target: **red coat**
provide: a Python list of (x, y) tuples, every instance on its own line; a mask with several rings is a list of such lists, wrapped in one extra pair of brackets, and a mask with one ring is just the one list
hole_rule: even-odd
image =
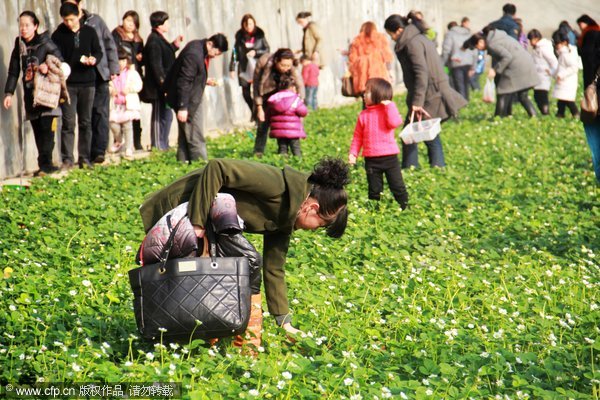
[(350, 47), (348, 68), (353, 78), (354, 89), (356, 93), (364, 93), (366, 81), (371, 78), (381, 78), (390, 81), (390, 77), (387, 66), (393, 62), (393, 55), (386, 35), (378, 32), (373, 32), (371, 37), (366, 37), (363, 32), (357, 36), (353, 41)]
[(283, 90), (270, 96), (267, 102), (267, 115), (270, 125), (270, 137), (275, 138), (290, 139), (305, 138), (306, 134), (304, 130), (301, 118), (307, 115), (308, 111), (302, 99), (293, 90)]

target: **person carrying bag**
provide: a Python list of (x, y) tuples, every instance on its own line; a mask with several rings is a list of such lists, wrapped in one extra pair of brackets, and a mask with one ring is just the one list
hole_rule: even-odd
[(176, 340), (188, 340), (192, 338), (211, 339), (212, 344), (217, 338), (237, 335), (235, 344), (241, 347), (246, 342), (240, 335), (245, 331), (251, 318), (249, 341), (257, 347), (261, 345), (262, 313), (260, 292), (262, 257), (242, 234), (243, 220), (238, 216), (235, 201), (231, 195), (219, 193), (211, 206), (211, 217), (205, 237), (198, 242), (187, 216), (188, 203), (183, 203), (163, 216), (148, 233), (141, 244), (137, 260), (142, 267), (130, 271), (129, 275), (134, 297), (134, 309), (139, 332), (145, 339), (154, 340), (160, 337)]

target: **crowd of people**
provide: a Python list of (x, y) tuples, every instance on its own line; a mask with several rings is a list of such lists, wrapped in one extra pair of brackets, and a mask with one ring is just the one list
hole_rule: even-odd
[[(116, 153), (127, 159), (142, 148), (141, 102), (151, 103), (150, 142), (152, 148), (167, 150), (174, 111), (178, 126), (177, 159), (184, 162), (208, 158), (203, 130), (201, 101), (205, 87), (218, 85), (220, 81), (206, 76), (210, 60), (229, 50), (228, 39), (220, 33), (203, 40), (192, 40), (180, 51), (184, 37), (177, 35), (174, 41), (168, 41), (169, 15), (163, 11), (153, 11), (149, 19), (152, 30), (145, 43), (139, 32), (140, 18), (135, 10), (124, 12), (121, 24), (111, 32), (101, 17), (82, 8), (79, 0), (61, 0), (60, 14), (62, 22), (51, 35), (47, 32), (38, 33), (39, 20), (32, 11), (24, 11), (19, 18), (19, 33), (12, 52), (5, 91), (4, 107), (9, 109), (21, 72), (23, 76), (26, 119), (31, 120), (38, 152), (38, 176), (75, 167), (74, 146), (77, 131), (78, 166), (92, 169), (95, 163), (104, 163), (107, 152)], [(556, 101), (556, 117), (563, 118), (568, 108), (573, 117), (580, 116), (576, 102), (579, 69), (583, 69), (585, 87), (596, 75), (598, 24), (585, 14), (576, 21), (582, 33), (575, 32), (567, 21), (562, 21), (550, 38), (544, 38), (538, 29), (524, 30), (523, 20), (516, 17), (516, 7), (508, 2), (502, 9), (503, 16), (472, 34), (469, 17), (450, 22), (439, 55), (435, 42), (438, 34), (426, 23), (422, 12), (412, 11), (405, 17), (393, 14), (385, 21), (384, 29), (395, 44), (391, 45), (385, 34), (378, 32), (374, 21), (365, 21), (345, 52), (354, 92), (366, 108), (366, 84), (370, 79), (380, 78), (394, 84), (392, 47), (402, 68), (403, 80), (408, 92), (405, 125), (417, 118), (451, 118), (468, 103), (470, 90), (479, 90), (487, 55), (491, 56), (491, 65), (487, 70), (487, 80), (493, 83), (496, 98), (495, 115), (502, 117), (511, 116), (514, 102), (519, 102), (530, 116), (550, 114), (549, 90)], [(300, 140), (306, 137), (301, 121), (308, 111), (318, 109), (319, 70), (324, 66), (323, 37), (310, 12), (299, 12), (295, 20), (303, 30), (302, 49), (295, 52), (288, 48), (271, 49), (266, 34), (251, 14), (243, 15), (240, 28), (235, 34), (229, 65), (232, 77), (237, 77), (245, 101), (257, 126), (253, 153), (259, 158), (264, 153), (268, 137), (277, 138), (279, 154), (301, 156)], [(594, 122), (584, 124), (597, 175), (600, 180), (598, 128)], [(445, 163), (441, 137), (426, 142), (430, 165), (443, 167)], [(402, 168), (418, 167), (417, 144), (402, 144)], [(61, 128), (60, 141), (61, 167), (53, 165), (54, 130)], [(51, 55), (64, 63), (57, 73), (49, 72), (47, 58)], [(537, 109), (528, 96), (531, 89)]]
[[(61, 23), (52, 34), (38, 32), (39, 20), (31, 10), (19, 15), (19, 33), (11, 56), (3, 106), (10, 109), (19, 76), (23, 75), (25, 111), (32, 125), (39, 154), (39, 176), (59, 170), (52, 162), (57, 117), (62, 117), (61, 144), (62, 169), (73, 168), (76, 127), (78, 135), (78, 165), (85, 169), (104, 162), (107, 150), (128, 158), (141, 147), (140, 100), (152, 104), (150, 146), (162, 150), (169, 149), (169, 134), (174, 111), (178, 126), (177, 159), (185, 163), (209, 158), (204, 138), (201, 105), (205, 88), (220, 83), (207, 75), (210, 61), (229, 50), (228, 39), (221, 33), (188, 42), (180, 51), (183, 37), (168, 41), (169, 14), (157, 10), (150, 15), (151, 32), (145, 43), (139, 33), (140, 20), (136, 11), (126, 11), (119, 26), (110, 32), (102, 18), (81, 8), (78, 0), (61, 0)], [(513, 102), (519, 101), (530, 116), (550, 114), (549, 92), (554, 82), (553, 98), (557, 99), (557, 117), (564, 117), (567, 107), (574, 117), (580, 114), (575, 102), (581, 61), (584, 87), (597, 82), (600, 71), (600, 26), (587, 14), (578, 18), (579, 35), (564, 20), (548, 40), (535, 28), (524, 34), (523, 21), (516, 19), (516, 7), (509, 3), (503, 7), (503, 16), (473, 35), (468, 17), (448, 25), (440, 56), (434, 41), (437, 35), (419, 12), (390, 15), (382, 24), (393, 45), (371, 20), (363, 23), (347, 52), (355, 92), (364, 101), (349, 145), (348, 164), (355, 164), (359, 156), (364, 156), (369, 200), (378, 201), (383, 190), (383, 175), (402, 211), (409, 206), (409, 196), (401, 169), (419, 166), (417, 144), (398, 143), (394, 130), (417, 119), (439, 118), (442, 123), (456, 116), (468, 103), (470, 89), (479, 89), (479, 76), (484, 73), (487, 53), (493, 60), (486, 76), (496, 84), (496, 116), (510, 116)], [(325, 227), (331, 237), (341, 237), (347, 224), (347, 165), (342, 160), (322, 160), (311, 174), (239, 160), (211, 160), (206, 167), (180, 179), (150, 197), (141, 208), (146, 232), (163, 216), (184, 202), (189, 202), (188, 216), (198, 237), (202, 237), (213, 196), (224, 188), (232, 193), (248, 231), (265, 235), (264, 280), (269, 310), (289, 333), (297, 332), (290, 320), (283, 268), (292, 230)], [(269, 136), (277, 140), (279, 154), (302, 156), (300, 140), (307, 136), (301, 119), (317, 107), (319, 70), (324, 66), (323, 39), (309, 12), (300, 12), (295, 20), (303, 29), (302, 49), (296, 52), (288, 48), (270, 49), (265, 32), (250, 13), (243, 16), (231, 50), (230, 71), (237, 79), (257, 127), (253, 154), (262, 157)], [(600, 116), (584, 122), (596, 177), (600, 184)], [(393, 63), (394, 52), (401, 66), (407, 93), (404, 120), (393, 98)], [(441, 136), (425, 141), (430, 167), (446, 166)], [(538, 111), (529, 98), (531, 88)]]

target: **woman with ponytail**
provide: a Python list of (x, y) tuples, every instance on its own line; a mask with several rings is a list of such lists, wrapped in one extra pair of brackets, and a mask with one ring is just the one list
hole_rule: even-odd
[[(456, 91), (450, 87), (448, 75), (444, 71), (441, 59), (436, 50), (435, 44), (423, 34), (427, 29), (421, 21), (410, 13), (407, 17), (392, 15), (386, 19), (384, 27), (391, 39), (396, 42), (395, 51), (402, 68), (404, 83), (407, 89), (407, 101), (408, 111), (405, 124), (412, 122), (410, 117), (413, 113), (418, 118), (439, 118), (443, 121), (458, 114), (458, 110), (466, 105), (467, 101)], [(431, 166), (444, 167), (445, 163), (443, 150), (440, 135), (432, 140), (425, 142), (428, 149), (429, 162)], [(402, 144), (402, 168), (418, 167), (418, 144), (412, 144), (408, 145)]]
[(244, 221), (244, 232), (263, 235), (263, 277), (268, 309), (275, 318), (277, 324), (291, 334), (300, 332), (292, 326), (287, 294), (284, 267), (292, 233), (296, 230), (316, 230), (323, 227), (329, 237), (340, 238), (345, 230), (348, 216), (347, 203), (347, 194), (343, 187), (349, 182), (349, 173), (347, 165), (339, 159), (323, 159), (316, 165), (311, 173), (304, 173), (288, 167), (280, 168), (251, 161), (224, 159), (211, 159), (204, 168), (194, 171), (148, 197), (140, 208), (145, 230), (147, 233), (161, 217), (182, 203), (189, 201), (188, 216), (198, 237), (203, 237), (212, 202), (218, 193), (230, 193), (236, 201), (238, 214)]

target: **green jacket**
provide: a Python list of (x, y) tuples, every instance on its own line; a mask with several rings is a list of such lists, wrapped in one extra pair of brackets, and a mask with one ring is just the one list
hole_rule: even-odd
[(205, 168), (193, 171), (164, 188), (148, 196), (140, 208), (145, 231), (148, 232), (163, 215), (180, 204), (189, 201), (188, 215), (192, 224), (204, 227), (208, 218), (211, 203), (219, 192), (230, 193), (236, 200), (238, 214), (245, 221), (245, 232), (262, 234), (264, 238), (263, 255), (263, 274), (266, 296), (269, 312), (276, 316), (289, 314), (284, 266), (291, 236), (298, 211), (302, 203), (309, 194), (311, 185), (307, 182), (309, 175), (290, 168), (286, 166), (283, 170), (273, 166), (243, 160), (213, 159), (208, 162)]

